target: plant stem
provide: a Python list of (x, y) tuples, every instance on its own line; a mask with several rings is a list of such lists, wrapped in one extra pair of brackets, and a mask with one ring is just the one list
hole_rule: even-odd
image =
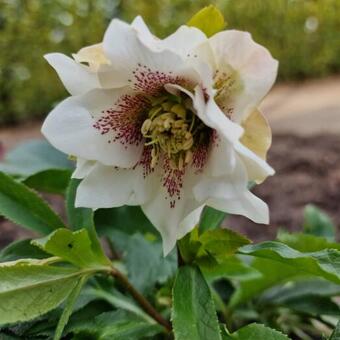
[(169, 332), (173, 331), (172, 330), (171, 324), (163, 318), (161, 314), (151, 305), (141, 293), (139, 293), (137, 289), (135, 289), (129, 281), (127, 277), (115, 268), (111, 268), (111, 275), (118, 280), (131, 295), (145, 311), (148, 314), (156, 321), (161, 325)]

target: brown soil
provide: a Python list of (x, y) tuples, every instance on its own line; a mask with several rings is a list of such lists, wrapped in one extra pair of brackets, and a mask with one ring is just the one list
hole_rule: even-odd
[[(254, 190), (256, 194), (269, 204), (271, 215), (271, 226), (257, 225), (242, 217), (232, 216), (225, 224), (234, 227), (243, 232), (255, 241), (274, 238), (278, 228), (283, 227), (290, 230), (298, 230), (302, 223), (304, 206), (309, 203), (313, 203), (330, 214), (337, 226), (340, 226), (340, 209), (338, 209), (340, 200), (340, 137), (333, 135), (322, 135), (314, 137), (300, 137), (289, 135), (275, 135), (269, 157), (269, 163), (276, 169), (276, 175), (268, 179)], [(30, 234), (8, 222), (2, 221), (0, 225), (0, 248), (15, 239), (26, 237)], [(48, 196), (51, 202), (60, 213), (62, 208), (60, 199)]]
[(232, 217), (227, 223), (232, 226), (236, 224), (238, 229), (248, 235), (253, 240), (273, 239), (278, 229), (283, 228), (290, 230), (300, 230), (303, 219), (303, 210), (306, 204), (313, 203), (331, 216), (338, 229), (340, 224), (340, 211), (339, 207), (340, 197), (340, 137), (333, 135), (322, 135), (310, 137), (300, 137), (289, 135), (278, 135), (274, 137), (268, 161), (276, 169), (276, 174), (254, 189), (254, 193), (268, 203), (271, 216), (271, 224), (268, 226), (255, 224), (242, 217)]

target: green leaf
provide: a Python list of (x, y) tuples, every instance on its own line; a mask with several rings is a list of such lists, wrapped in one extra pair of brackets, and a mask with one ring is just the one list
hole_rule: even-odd
[(17, 224), (29, 229), (36, 231), (43, 234), (47, 234), (58, 228), (64, 227), (64, 223), (60, 218), (36, 193), (17, 181), (1, 172), (0, 173), (0, 214)]
[(109, 312), (99, 316), (95, 319), (95, 323), (100, 330), (100, 340), (109, 340), (113, 339), (118, 340), (135, 339), (139, 339), (147, 337), (152, 337), (159, 333), (163, 332), (163, 328), (158, 325), (154, 324), (152, 325), (140, 319), (135, 316), (122, 311), (117, 311), (113, 312)]
[(275, 261), (260, 258), (256, 258), (251, 265), (252, 268), (261, 274), (260, 276), (252, 278), (248, 280), (241, 281), (238, 285), (228, 305), (232, 308), (249, 300), (257, 296), (266, 290), (279, 284), (287, 281), (294, 277), (300, 275), (299, 269), (282, 263), (279, 264)]
[(16, 241), (12, 243), (5, 248), (0, 252), (0, 262), (6, 262), (13, 261), (21, 259), (43, 259), (49, 256), (48, 254), (41, 250), (31, 244), (31, 239), (22, 240)]
[(116, 308), (130, 312), (138, 316), (148, 322), (153, 324), (156, 322), (147, 314), (132, 300), (128, 297), (124, 295), (114, 288), (110, 287), (110, 292), (108, 292), (103, 289), (93, 288), (89, 288), (85, 290), (85, 293), (91, 296), (93, 296), (99, 299), (103, 299), (104, 300)]
[[(67, 336), (68, 334), (72, 333), (72, 339), (86, 339), (75, 335), (81, 332), (86, 331), (92, 325), (95, 318), (101, 314), (110, 311), (112, 311), (112, 307), (106, 303), (102, 300), (94, 300), (83, 308), (79, 309), (79, 310), (72, 314), (64, 332)], [(82, 290), (82, 294), (86, 292), (86, 288)], [(93, 336), (97, 335), (94, 332)]]
[(335, 249), (340, 250), (340, 243), (332, 242), (325, 238), (309, 234), (297, 233), (289, 233), (282, 231), (280, 231), (277, 238), (281, 242), (286, 244), (290, 247), (302, 252), (312, 252), (319, 251), (325, 249)]
[(222, 30), (223, 30), (226, 25), (223, 15), (218, 8), (212, 5), (208, 5), (210, 6), (205, 7), (197, 13), (188, 21), (187, 25), (195, 27), (199, 29), (205, 33), (209, 37)]
[(219, 227), (225, 218), (226, 214), (226, 213), (220, 211), (210, 207), (206, 206), (203, 211), (200, 219), (199, 226), (200, 231), (203, 232), (210, 229), (215, 229)]
[(106, 257), (99, 241), (94, 223), (94, 213), (92, 209), (84, 208), (76, 208), (75, 205), (76, 192), (79, 184), (80, 184), (80, 180), (76, 179), (72, 179), (67, 190), (66, 197), (66, 210), (68, 218), (69, 223), (72, 229), (77, 230), (85, 228), (86, 229), (91, 240), (91, 246), (94, 253), (104, 261), (106, 260)]
[(203, 256), (207, 255), (213, 256), (218, 262), (222, 261), (227, 257), (234, 254), (240, 247), (249, 244), (250, 242), (247, 238), (229, 229), (222, 228), (224, 229), (219, 229), (209, 230), (205, 232), (199, 237), (199, 241), (202, 245), (198, 256)]
[(290, 338), (278, 331), (264, 326), (265, 325), (257, 324), (253, 323), (246, 326), (231, 334), (226, 331), (223, 335), (223, 340), (258, 340), (262, 339), (269, 340), (286, 340)]
[(69, 183), (72, 174), (71, 170), (57, 169), (52, 169), (37, 173), (25, 179), (23, 183), (29, 187), (42, 192), (64, 195)]
[(92, 248), (92, 243), (89, 237), (87, 230), (84, 229), (73, 232), (67, 229), (59, 229), (50, 235), (41, 239), (32, 241), (33, 244), (49, 254), (56, 256), (81, 268), (103, 267), (110, 267), (110, 260), (97, 254)]
[(80, 184), (81, 180), (76, 179), (72, 179), (67, 190), (66, 203), (66, 210), (69, 223), (70, 227), (74, 230), (78, 230), (84, 228), (88, 229), (89, 227), (94, 225), (93, 218), (93, 213), (92, 209), (84, 208), (76, 208), (75, 205), (76, 192), (79, 184)]
[(87, 280), (87, 276), (82, 276), (84, 277), (81, 277), (76, 285), (70, 294), (67, 299), (65, 308), (58, 323), (56, 331), (55, 330), (54, 340), (58, 340), (61, 339), (63, 332), (64, 329), (73, 311), (74, 306), (83, 286)]
[(317, 236), (322, 236), (334, 241), (335, 235), (335, 227), (332, 221), (329, 216), (313, 205), (306, 205), (304, 212), (304, 222), (303, 226), (304, 228), (304, 232), (310, 234)]
[(178, 242), (179, 247), (182, 257), (186, 263), (191, 263), (195, 262), (199, 265), (217, 265), (235, 253), (238, 249), (240, 247), (250, 243), (250, 241), (245, 237), (229, 229), (224, 228), (216, 229), (210, 229), (204, 232), (200, 235), (197, 227)]
[(189, 340), (187, 339), (204, 340), (220, 340), (221, 336), (215, 308), (210, 290), (200, 271), (197, 267), (187, 266), (179, 267), (173, 290), (173, 303), (172, 316), (173, 328), (176, 340)]
[(47, 141), (41, 140), (33, 140), (22, 144), (21, 144), (12, 151), (6, 154), (4, 161), (0, 165), (0, 171), (4, 172), (8, 174), (20, 177), (24, 179), (41, 172), (48, 170), (57, 169), (62, 170), (69, 169), (73, 169), (74, 167), (73, 163), (67, 159), (67, 156), (54, 148)]
[(338, 305), (333, 302), (330, 297), (340, 294), (340, 285), (335, 284), (322, 279), (307, 279), (301, 280), (302, 279), (294, 282), (290, 281), (284, 284), (285, 285), (276, 286), (264, 293), (257, 301), (257, 305), (264, 309), (269, 308), (266, 306), (282, 306), (297, 311), (297, 312), (313, 316), (326, 315), (333, 315), (337, 316), (340, 315), (340, 310)]
[(260, 299), (261, 303), (283, 304), (288, 301), (298, 298), (306, 298), (310, 296), (325, 297), (330, 297), (340, 295), (340, 285), (327, 281), (323, 279), (301, 279), (294, 282), (289, 282), (283, 285), (277, 286), (271, 289), (264, 294)]
[(136, 234), (129, 237), (124, 253), (124, 260), (128, 274), (129, 279), (138, 290), (145, 293), (154, 287), (156, 283), (164, 284), (167, 280), (175, 275), (177, 267), (177, 255), (175, 251), (171, 252), (168, 256), (164, 258), (161, 242), (153, 242), (147, 241), (141, 234)]
[(129, 234), (134, 234), (138, 232), (144, 234), (149, 233), (153, 235), (159, 236), (158, 232), (144, 214), (139, 206), (122, 206), (124, 207), (105, 209), (98, 209), (95, 213), (95, 224), (100, 235), (112, 236), (112, 232), (119, 230), (120, 231)]
[(0, 332), (0, 339), (3, 340), (20, 340), (20, 338), (16, 336), (8, 335), (2, 332)]
[(95, 339), (105, 340), (109, 340), (113, 339), (118, 340), (124, 340), (128, 339), (135, 340), (148, 338), (152, 338), (164, 330), (159, 325), (147, 323), (139, 318), (131, 314), (124, 311), (115, 311), (104, 313), (96, 317), (93, 322), (89, 322), (71, 330), (76, 334), (80, 334), (83, 339), (85, 334), (95, 336)]
[(236, 257), (232, 256), (219, 264), (211, 265), (211, 263), (204, 263), (203, 261), (199, 263), (200, 268), (203, 273), (205, 278), (209, 281), (213, 281), (224, 278), (237, 280), (240, 281), (246, 281), (258, 278), (262, 276), (259, 271), (244, 263)]
[(302, 253), (293, 249), (282, 243), (278, 242), (265, 242), (255, 245), (248, 245), (241, 248), (239, 252), (241, 254), (253, 256), (268, 259), (280, 263), (285, 264), (297, 269), (301, 273), (323, 277), (328, 280), (336, 283), (340, 283), (340, 251), (333, 249), (326, 249), (321, 251), (308, 253)]
[(183, 238), (178, 241), (178, 246), (181, 256), (185, 263), (193, 263), (196, 259), (198, 255), (199, 250), (200, 250), (202, 245), (200, 241), (199, 240), (199, 231), (197, 227), (195, 227), (190, 233), (186, 234)]
[(339, 340), (340, 338), (340, 321), (339, 321), (330, 338), (328, 339), (331, 340)]
[(340, 252), (332, 249), (327, 249), (316, 252), (306, 253), (302, 253), (291, 248), (284, 244), (277, 242), (264, 242), (257, 245), (248, 245), (240, 249), (240, 253), (257, 257), (250, 266), (262, 274), (262, 277), (255, 278), (247, 281), (241, 281), (230, 302), (230, 308), (245, 302), (261, 293), (267, 289), (297, 277), (308, 276), (317, 276), (338, 284), (340, 283)]
[(331, 315), (335, 316), (340, 317), (340, 307), (328, 297), (312, 296), (305, 296), (288, 300), (280, 305), (291, 309), (297, 312), (312, 316), (317, 317), (321, 315)]
[(74, 288), (83, 272), (72, 269), (42, 265), (35, 261), (29, 262), (20, 261), (3, 263), (0, 266), (0, 324), (12, 323), (21, 321), (25, 321), (33, 319), (55, 308), (63, 302)]

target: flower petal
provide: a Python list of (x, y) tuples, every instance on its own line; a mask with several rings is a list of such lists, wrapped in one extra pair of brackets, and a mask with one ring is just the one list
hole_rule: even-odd
[(231, 199), (219, 199), (213, 198), (207, 201), (207, 205), (221, 211), (231, 214), (235, 214), (245, 216), (250, 219), (256, 223), (265, 224), (269, 224), (269, 210), (267, 204), (250, 192), (246, 191)]
[(74, 59), (79, 63), (83, 63), (84, 62), (88, 63), (91, 70), (91, 71), (95, 72), (99, 69), (100, 65), (106, 65), (110, 64), (110, 62), (106, 57), (103, 50), (102, 44), (96, 44), (94, 45), (88, 46), (81, 49), (75, 54), (73, 54)]
[(199, 219), (199, 209), (203, 204), (198, 202), (193, 198), (192, 188), (199, 178), (192, 169), (187, 169), (180, 183), (177, 183), (180, 194), (180, 198), (177, 198), (177, 192), (175, 196), (170, 196), (164, 183), (159, 184), (159, 181), (152, 194), (152, 198), (141, 206), (142, 209), (145, 214), (161, 234), (163, 242), (163, 247), (164, 255), (166, 255), (172, 250), (175, 245), (177, 240), (195, 227)]
[[(216, 177), (227, 176), (235, 171), (235, 167), (237, 166), (237, 155), (234, 149), (234, 145), (228, 140), (221, 135), (216, 132), (211, 147), (210, 145), (209, 157), (205, 166), (205, 172), (209, 174), (210, 177)], [(245, 184), (248, 179), (244, 179)]]
[(207, 101), (205, 98), (204, 93), (202, 88), (198, 85), (195, 89), (195, 93), (193, 94), (182, 86), (175, 84), (167, 84), (165, 87), (170, 93), (175, 94), (180, 91), (188, 95), (193, 101), (193, 105), (196, 111), (198, 117), (208, 126), (218, 131), (229, 140), (233, 141), (237, 140), (242, 136), (243, 132), (243, 128), (239, 125), (233, 122), (227, 117), (224, 114), (217, 105), (211, 95), (209, 97)]
[(139, 38), (138, 31), (131, 26), (115, 18), (111, 23), (105, 34), (103, 42), (104, 51), (111, 62), (111, 66), (101, 69), (98, 75), (102, 85), (105, 87), (116, 87), (120, 84), (130, 85), (133, 88), (148, 94), (152, 94), (157, 91), (166, 83), (177, 83), (184, 80), (189, 81), (199, 82), (199, 76), (192, 67), (186, 63), (184, 59), (172, 51), (160, 51), (156, 52), (144, 44)]
[[(224, 167), (224, 162), (215, 157), (210, 157), (206, 166), (203, 170), (202, 177), (195, 187), (193, 189), (195, 199), (200, 202), (204, 202), (211, 198), (227, 199), (231, 199), (236, 196), (241, 192), (246, 191), (247, 189), (248, 180), (246, 170), (240, 158), (235, 154), (232, 166)], [(212, 150), (212, 154), (221, 155), (221, 153), (226, 147), (219, 145)], [(211, 169), (221, 167), (218, 173), (212, 173)]]
[(151, 49), (155, 51), (169, 50), (181, 55), (182, 57), (189, 58), (187, 57), (197, 58), (196, 53), (192, 53), (194, 49), (205, 41), (207, 41), (206, 35), (200, 30), (194, 27), (190, 27), (185, 25), (180, 26), (176, 31), (164, 39), (160, 39), (152, 34), (141, 16), (137, 16), (130, 25), (137, 30), (139, 39), (147, 46)]
[(263, 182), (266, 177), (274, 175), (275, 171), (267, 162), (258, 156), (252, 151), (239, 142), (234, 145), (235, 150), (237, 151), (243, 162), (247, 170), (249, 181)]
[(264, 160), (271, 145), (272, 139), (272, 135), (270, 127), (267, 120), (263, 114), (257, 109), (252, 112), (245, 121), (243, 121), (242, 125), (244, 128), (244, 133), (240, 141), (246, 147), (251, 150), (257, 155)]
[(165, 39), (161, 40), (161, 44), (162, 48), (174, 51), (184, 57), (188, 57), (197, 58), (197, 55), (193, 52), (195, 48), (207, 40), (206, 35), (200, 30), (196, 28), (183, 25), (178, 28), (174, 33), (170, 35)]
[(95, 161), (91, 161), (79, 158), (77, 158), (76, 168), (72, 175), (72, 178), (81, 179), (82, 179), (88, 175), (95, 165), (96, 163)]
[(133, 166), (139, 161), (143, 148), (142, 143), (134, 144), (123, 143), (119, 140), (115, 141), (114, 131), (109, 131), (105, 135), (93, 127), (96, 121), (92, 118), (100, 115), (102, 111), (112, 108), (120, 97), (126, 93), (126, 89), (118, 90), (93, 90), (84, 95), (74, 97), (70, 97), (61, 103), (49, 114), (44, 123), (42, 128), (42, 132), (49, 141), (58, 149), (68, 154), (87, 160), (96, 160), (106, 165), (110, 165), (124, 167), (129, 167)]
[(124, 205), (139, 205), (144, 203), (151, 195), (152, 181), (154, 177), (144, 178), (142, 168), (138, 167), (131, 169), (120, 169), (108, 166), (104, 166), (98, 163), (92, 168), (92, 170), (79, 185), (77, 192), (75, 205), (78, 207), (87, 207), (92, 209), (118, 207)]
[(200, 181), (194, 188), (194, 194), (196, 199), (201, 202), (204, 202), (208, 205), (216, 209), (229, 213), (242, 215), (247, 217), (258, 223), (268, 223), (269, 215), (268, 208), (266, 204), (250, 192), (247, 187), (248, 182), (246, 170), (239, 156), (237, 158), (234, 169), (229, 173), (223, 176), (213, 178), (208, 170), (203, 171), (205, 176)]
[(51, 66), (55, 69), (68, 92), (72, 95), (77, 95), (85, 93), (90, 90), (101, 87), (98, 80), (97, 75), (91, 71), (89, 67), (79, 64), (72, 59), (62, 54), (58, 53), (52, 53), (44, 56)]
[[(234, 73), (233, 88), (234, 92), (231, 105), (233, 111), (232, 118), (235, 122), (240, 122), (256, 107), (271, 88), (276, 78), (277, 73), (278, 63), (270, 54), (267, 49), (253, 41), (249, 33), (233, 30), (218, 33), (209, 39), (210, 44), (213, 50), (218, 71), (222, 74), (225, 73), (227, 78)], [(227, 86), (231, 85), (226, 78)], [(234, 81), (239, 84), (235, 86)]]
[(138, 16), (132, 21), (131, 26), (138, 32), (138, 36), (139, 38), (145, 45), (154, 50), (159, 51), (160, 49), (159, 45), (160, 39), (159, 39), (151, 33), (148, 27), (141, 16)]

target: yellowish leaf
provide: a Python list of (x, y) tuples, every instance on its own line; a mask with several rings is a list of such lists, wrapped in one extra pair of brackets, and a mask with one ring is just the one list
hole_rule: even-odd
[(212, 5), (205, 7), (194, 15), (187, 23), (188, 26), (195, 27), (199, 29), (206, 34), (207, 37), (209, 37), (220, 31), (224, 29), (226, 25), (223, 14), (221, 12), (217, 7)]

